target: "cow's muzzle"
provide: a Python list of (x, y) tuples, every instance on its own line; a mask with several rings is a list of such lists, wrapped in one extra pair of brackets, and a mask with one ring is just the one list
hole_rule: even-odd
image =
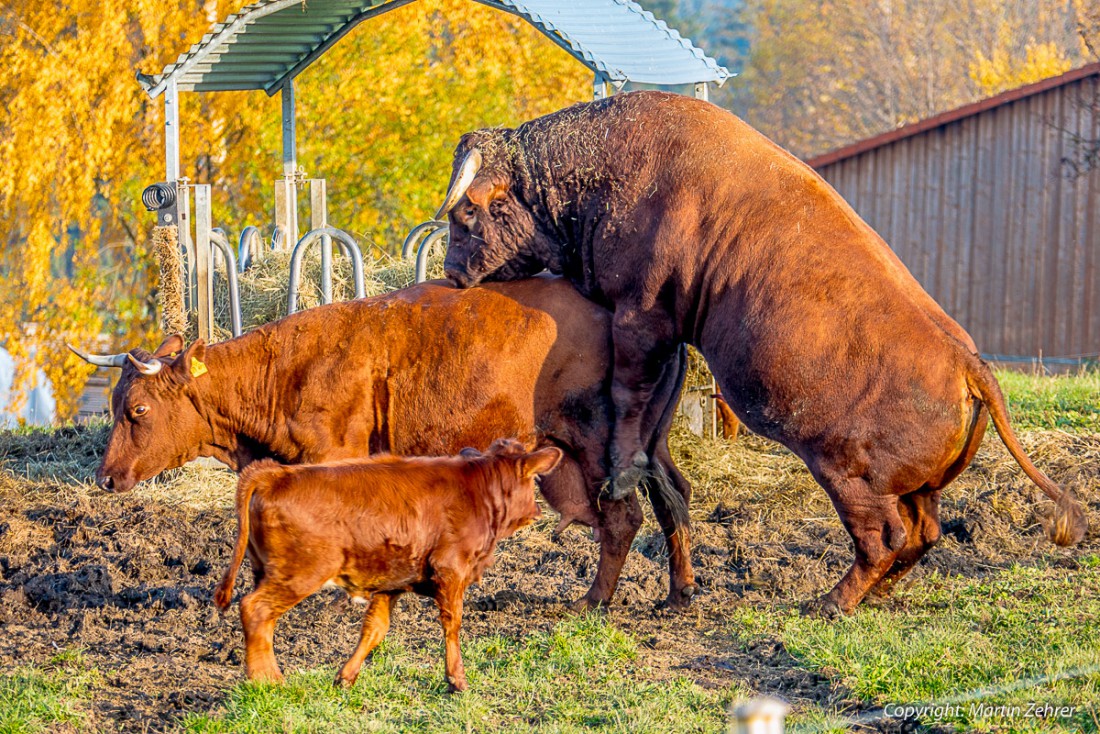
[(132, 479), (103, 473), (97, 473), (96, 483), (99, 488), (107, 492), (114, 493), (123, 493), (132, 489), (135, 483)]

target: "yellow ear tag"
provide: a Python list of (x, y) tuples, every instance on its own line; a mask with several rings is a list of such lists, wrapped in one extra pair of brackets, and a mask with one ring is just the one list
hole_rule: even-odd
[(190, 370), (193, 377), (197, 378), (207, 373), (208, 369), (204, 363), (196, 358), (192, 356)]

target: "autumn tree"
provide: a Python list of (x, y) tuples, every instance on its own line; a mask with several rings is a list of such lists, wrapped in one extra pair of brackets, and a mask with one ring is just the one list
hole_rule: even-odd
[[(106, 334), (116, 347), (155, 340), (154, 271), (147, 235), (152, 221), (137, 202), (142, 187), (163, 177), (162, 104), (149, 100), (134, 80), (135, 70), (154, 74), (204, 34), (211, 23), (244, 6), (244, 0), (4, 0), (0, 7), (0, 185), (0, 280), (0, 343), (16, 357), (23, 381), (41, 365), (55, 386), (62, 416), (72, 415), (89, 370), (64, 349), (65, 341), (90, 345)], [(329, 178), (332, 223), (393, 248), (410, 225), (433, 213), (448, 178), (451, 152), (461, 133), (475, 127), (515, 123), (590, 96), (590, 74), (580, 65), (520, 19), (465, 0), (421, 0), (363, 24), (298, 79), (300, 161), (310, 174)], [(262, 93), (181, 94), (182, 160), (185, 176), (213, 186), (216, 222), (237, 233), (244, 224), (271, 222), (272, 181), (279, 176), (279, 101)]]

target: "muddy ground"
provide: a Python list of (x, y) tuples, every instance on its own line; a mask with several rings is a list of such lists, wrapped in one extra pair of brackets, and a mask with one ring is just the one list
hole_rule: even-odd
[[(212, 590), (228, 562), (236, 525), (229, 508), (234, 478), (222, 470), (186, 470), (123, 497), (100, 493), (85, 482), (103, 436), (102, 429), (5, 443), (0, 476), (0, 673), (44, 662), (65, 648), (82, 647), (86, 662), (102, 672), (93, 695), (95, 721), (105, 729), (154, 730), (169, 729), (182, 713), (215, 708), (241, 676), (241, 636), (235, 607), (223, 618), (211, 605)], [(800, 668), (778, 641), (745, 645), (731, 637), (724, 624), (739, 606), (797, 602), (828, 590), (850, 562), (849, 543), (826, 498), (792, 456), (753, 436), (734, 447), (716, 443), (696, 444), (680, 437), (676, 451), (695, 483), (693, 558), (702, 590), (688, 613), (676, 614), (654, 607), (667, 591), (664, 541), (648, 519), (630, 555), (610, 617), (643, 643), (639, 662), (663, 675), (687, 677), (706, 687), (724, 687), (737, 683), (793, 701), (856, 713), (862, 705), (831, 680)], [(931, 571), (978, 577), (1016, 563), (1044, 563), (1078, 568), (1078, 559), (1100, 550), (1095, 528), (1080, 548), (1058, 551), (1043, 540), (1041, 495), (1014, 466), (995, 437), (988, 438), (974, 466), (946, 495), (942, 511), (946, 537), (906, 583), (918, 583)], [(464, 635), (515, 635), (550, 628), (567, 614), (563, 604), (582, 595), (595, 569), (596, 550), (587, 533), (575, 527), (554, 539), (550, 517), (501, 546), (497, 563), (469, 593)], [(361, 608), (333, 603), (338, 592), (322, 592), (288, 614), (280, 624), (276, 645), (284, 671), (321, 666), (336, 670), (353, 647), (359, 631)], [(1087, 502), (1094, 529), (1100, 512), (1100, 481), (1097, 476), (1100, 436), (1083, 437), (1051, 432), (1025, 435), (1026, 447), (1057, 481), (1071, 487)], [(408, 594), (394, 619), (393, 632), (406, 646), (440, 649), (440, 633), (432, 605)], [(249, 573), (240, 574), (238, 597), (250, 588)], [(876, 602), (903, 610), (900, 601)]]

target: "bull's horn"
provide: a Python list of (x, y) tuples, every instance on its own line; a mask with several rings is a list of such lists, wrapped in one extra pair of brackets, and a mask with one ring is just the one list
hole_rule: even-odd
[(448, 192), (443, 204), (433, 219), (441, 220), (445, 217), (465, 193), (481, 168), (482, 162), (482, 156), (479, 150), (475, 149), (468, 153), (461, 166), (455, 181)]
[(159, 359), (154, 358), (148, 362), (140, 360), (127, 353), (126, 356), (129, 360), (140, 373), (147, 376), (156, 375), (163, 368), (163, 364)]
[(93, 355), (84, 353), (77, 349), (71, 345), (67, 345), (70, 350), (86, 362), (93, 365), (101, 367), (111, 367), (120, 368), (124, 366), (127, 360), (128, 354), (124, 353), (112, 355)]

